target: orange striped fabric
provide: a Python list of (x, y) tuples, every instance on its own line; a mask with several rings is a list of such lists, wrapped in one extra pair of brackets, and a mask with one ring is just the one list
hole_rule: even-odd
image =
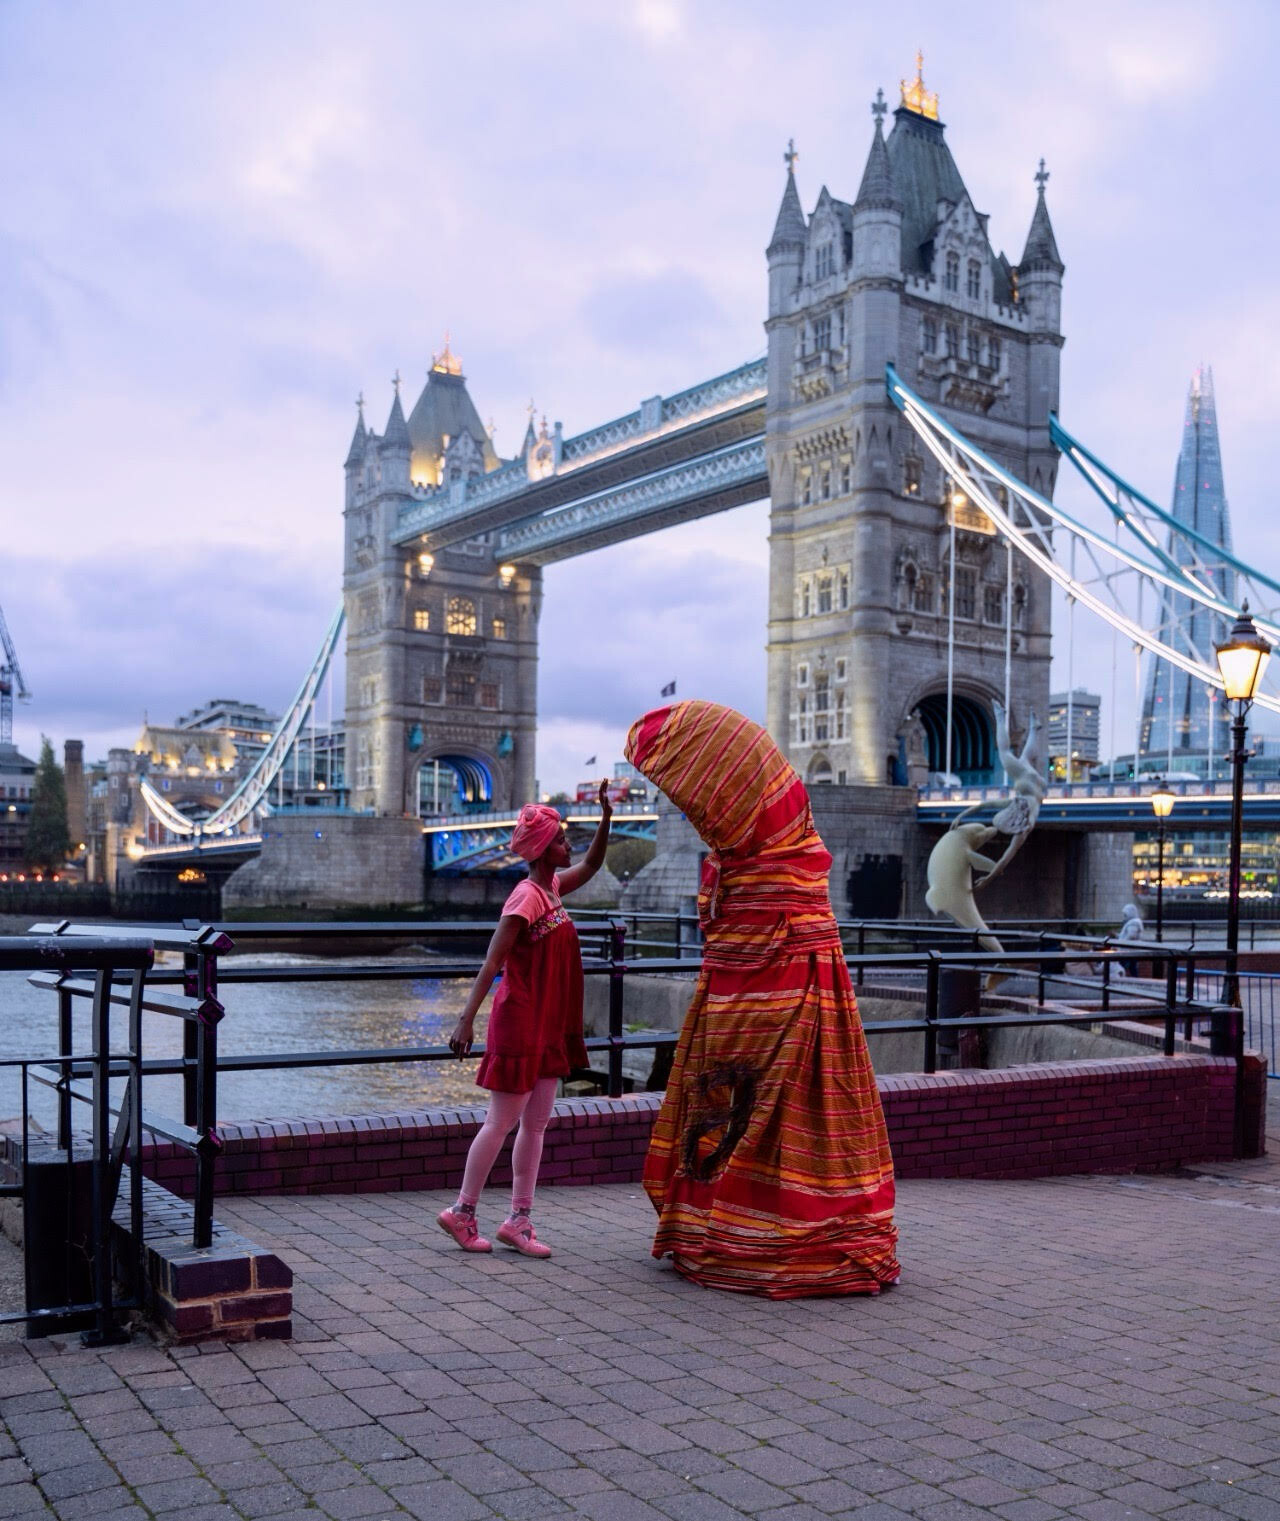
[(682, 1029), (670, 1080), (646, 1161), (644, 1186), (659, 1215), (653, 1255), (671, 1255), (678, 1272), (705, 1285), (778, 1298), (875, 1292), (898, 1278), (892, 1162), (879, 1097), (828, 897), (829, 856), (816, 832), (805, 786), (760, 726), (724, 706), (691, 700), (653, 711), (632, 726), (625, 753), (685, 814), (711, 848), (704, 870), (698, 906), (704, 933), (704, 966)]

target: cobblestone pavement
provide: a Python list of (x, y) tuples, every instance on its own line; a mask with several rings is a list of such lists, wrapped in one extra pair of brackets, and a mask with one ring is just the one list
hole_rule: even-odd
[(771, 1303), (699, 1290), (646, 1255), (652, 1215), (637, 1186), (543, 1190), (537, 1219), (557, 1254), (551, 1262), (463, 1256), (432, 1223), (442, 1197), (422, 1194), (251, 1200), (227, 1204), (225, 1219), (283, 1254), (298, 1271), (296, 1341), (167, 1351), (146, 1342), (90, 1353), (73, 1341), (0, 1345), (0, 1516), (310, 1517), (346, 1521), (406, 1514), (432, 1521), (580, 1517), (611, 1521), (805, 1521), (854, 1515), (865, 1521), (1162, 1517), (1166, 1521), (1280, 1517), (1280, 1166), (1267, 1162), (1216, 1167), (1173, 1177), (1081, 1178), (1029, 1183), (908, 1182), (899, 1191), (904, 1282), (878, 1299)]

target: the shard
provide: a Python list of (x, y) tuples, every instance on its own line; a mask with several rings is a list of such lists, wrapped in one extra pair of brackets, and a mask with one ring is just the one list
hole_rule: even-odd
[[(1223, 701), (1211, 702), (1206, 684), (1164, 661), (1150, 658), (1146, 678), (1140, 742), (1141, 769), (1186, 769), (1203, 771), (1203, 766), (1190, 764), (1191, 757), (1224, 757), (1228, 741), (1228, 716)], [(1188, 396), (1182, 442), (1175, 475), (1171, 513), (1178, 523), (1226, 552), (1231, 550), (1230, 515), (1225, 493), (1211, 368), (1201, 367), (1193, 375)], [(1213, 660), (1213, 646), (1226, 637), (1225, 621), (1185, 596), (1169, 593), (1159, 611), (1162, 634), (1173, 647), (1202, 659)], [(1224, 600), (1235, 605), (1235, 574), (1228, 563), (1212, 561), (1211, 552), (1202, 547), (1199, 556)], [(1193, 554), (1186, 540), (1171, 530), (1166, 549), (1179, 564), (1191, 564)]]

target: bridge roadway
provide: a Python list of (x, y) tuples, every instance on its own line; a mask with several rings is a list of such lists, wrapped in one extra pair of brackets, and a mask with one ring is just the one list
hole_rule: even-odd
[(552, 474), (530, 480), (524, 459), (511, 462), (488, 474), (426, 491), (401, 511), (394, 541), (433, 553), (461, 540), (494, 533), (494, 560), (544, 565), (627, 537), (732, 508), (768, 494), (764, 449), (766, 390), (765, 360), (756, 360), (670, 397), (653, 397), (628, 415), (556, 444), (557, 458)]
[[(1052, 785), (1042, 805), (1036, 828), (1132, 833), (1154, 831), (1155, 822), (1150, 803), (1152, 783), (1121, 781)], [(511, 811), (474, 811), (425, 819), (422, 826), (434, 870), (447, 874), (498, 870), (518, 864), (508, 845), (516, 814)], [(1228, 831), (1230, 826), (1231, 787), (1228, 781), (1167, 784), (1178, 800), (1165, 826), (1170, 831)], [(140, 867), (170, 868), (201, 864), (237, 865), (261, 851), (261, 833), (151, 847), (135, 860)], [(963, 811), (980, 802), (988, 812), (1008, 800), (1007, 788), (973, 787), (921, 789), (916, 818), (924, 826), (946, 827)], [(1245, 831), (1280, 830), (1280, 779), (1268, 779), (1247, 786), (1244, 801)], [(648, 805), (622, 805), (614, 810), (615, 838), (654, 838), (657, 820), (657, 809)], [(600, 815), (597, 805), (569, 805), (565, 817), (575, 844), (584, 846)]]

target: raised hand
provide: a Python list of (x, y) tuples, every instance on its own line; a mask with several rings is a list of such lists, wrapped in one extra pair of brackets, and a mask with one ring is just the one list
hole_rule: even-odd
[(608, 794), (608, 778), (601, 780), (598, 795), (598, 800), (604, 822), (610, 820), (613, 812), (613, 806)]

